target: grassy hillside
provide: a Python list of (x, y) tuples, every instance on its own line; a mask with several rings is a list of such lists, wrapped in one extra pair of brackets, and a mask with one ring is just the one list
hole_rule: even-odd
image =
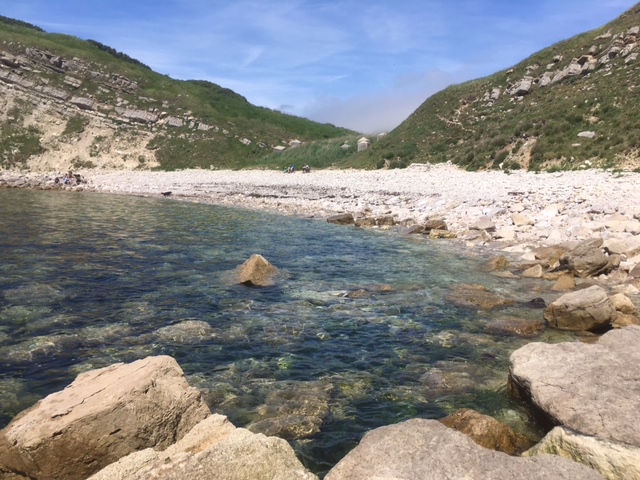
[[(16, 73), (21, 83), (18, 88), (6, 91), (4, 95), (15, 95), (8, 104), (21, 119), (34, 114), (34, 95), (46, 105), (48, 99), (42, 94), (53, 90), (65, 93), (65, 103), (78, 96), (91, 102), (96, 106), (74, 114), (69, 105), (62, 105), (71, 113), (62, 115), (67, 121), (78, 115), (86, 117), (99, 115), (128, 130), (139, 130), (148, 142), (147, 149), (159, 162), (162, 169), (198, 167), (238, 168), (259, 163), (259, 159), (271, 153), (274, 147), (296, 139), (306, 142), (340, 137), (354, 133), (348, 130), (252, 105), (242, 96), (226, 88), (204, 81), (179, 81), (153, 71), (147, 66), (125, 54), (93, 40), (82, 40), (72, 36), (48, 33), (37, 27), (18, 20), (0, 17), (0, 74)], [(51, 125), (43, 124), (20, 125), (10, 114), (0, 125), (0, 151), (3, 167), (17, 167), (33, 154), (42, 153), (43, 140), (39, 149), (32, 147)], [(123, 108), (148, 113), (158, 118), (148, 122), (126, 119), (122, 115)], [(163, 125), (164, 118), (178, 119), (181, 123), (171, 127)], [(29, 137), (29, 142), (16, 141), (16, 136)]]
[[(544, 170), (586, 168), (592, 166), (637, 168), (640, 149), (640, 61), (637, 57), (640, 47), (640, 3), (614, 21), (597, 29), (558, 43), (533, 55), (512, 68), (484, 78), (452, 86), (429, 98), (402, 124), (378, 143), (367, 154), (369, 164), (404, 166), (412, 162), (453, 162), (470, 170), (490, 168)], [(527, 78), (532, 81), (528, 93), (508, 92)], [(563, 79), (558, 74), (570, 68), (575, 69)], [(491, 99), (497, 88), (500, 92), (499, 97)]]

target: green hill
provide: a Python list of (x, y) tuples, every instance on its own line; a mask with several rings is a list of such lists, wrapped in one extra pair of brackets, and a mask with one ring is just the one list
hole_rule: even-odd
[(640, 58), (640, 3), (609, 24), (558, 43), (535, 54), (509, 69), (484, 78), (452, 86), (430, 97), (403, 123), (359, 158), (361, 164), (402, 167), (414, 162), (452, 162), (470, 170), (490, 168), (544, 170), (597, 167), (638, 168), (640, 148)]
[(180, 81), (155, 72), (139, 61), (94, 40), (82, 40), (72, 36), (47, 33), (35, 25), (0, 16), (0, 139), (0, 168), (24, 168), (51, 169), (93, 167), (116, 168), (236, 168), (261, 165), (260, 161), (277, 147), (287, 147), (292, 140), (307, 142), (353, 135), (351, 131), (252, 105), (245, 98), (231, 90), (209, 82), (196, 80)]

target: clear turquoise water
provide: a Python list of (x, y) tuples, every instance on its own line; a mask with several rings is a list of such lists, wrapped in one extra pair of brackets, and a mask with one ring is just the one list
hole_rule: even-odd
[[(541, 311), (516, 306), (491, 313), (449, 305), (442, 296), (455, 283), (481, 283), (517, 302), (541, 296), (533, 290), (540, 283), (500, 279), (480, 271), (484, 256), (457, 248), (454, 244), (400, 236), (393, 233), (336, 226), (320, 221), (174, 201), (83, 193), (0, 190), (0, 427), (39, 398), (67, 386), (80, 371), (159, 354), (175, 356), (191, 384), (202, 389), (213, 410), (227, 415), (237, 426), (246, 426), (284, 408), (320, 419), (319, 433), (291, 442), (305, 464), (321, 475), (344, 455), (367, 430), (417, 416), (436, 419), (466, 406), (497, 417), (521, 430), (533, 428), (525, 411), (506, 394), (509, 353), (530, 340), (487, 333), (485, 323), (496, 316), (512, 315), (541, 319)], [(256, 288), (230, 284), (228, 273), (257, 252), (287, 274), (274, 287)], [(194, 336), (162, 333), (162, 328), (188, 320), (202, 322), (210, 329)]]

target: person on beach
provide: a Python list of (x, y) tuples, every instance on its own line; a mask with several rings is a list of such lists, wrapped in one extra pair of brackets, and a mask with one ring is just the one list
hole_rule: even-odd
[(303, 168), (303, 173), (310, 173), (310, 167), (307, 163)]

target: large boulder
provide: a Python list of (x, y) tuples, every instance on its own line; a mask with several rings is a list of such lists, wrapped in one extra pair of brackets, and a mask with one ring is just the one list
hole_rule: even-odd
[(587, 465), (600, 473), (609, 480), (634, 480), (640, 478), (640, 447), (634, 446), (609, 440), (604, 440), (591, 436), (582, 435), (563, 427), (555, 427), (539, 443), (529, 450), (523, 453), (523, 456), (530, 457), (542, 454), (554, 454)]
[(486, 449), (478, 445), (468, 437), (433, 420), (414, 419), (401, 423), (372, 430), (365, 435), (358, 446), (337, 464), (326, 476), (326, 480), (354, 480), (375, 479), (380, 480), (419, 479), (532, 480), (579, 479), (583, 480), (604, 478), (596, 472), (578, 463), (556, 456), (546, 455), (525, 459)]
[(0, 476), (11, 473), (30, 478), (47, 479), (83, 479), (129, 453), (150, 447), (164, 449), (182, 437), (197, 423), (211, 414), (196, 388), (189, 387), (177, 362), (169, 356), (150, 357), (127, 364), (117, 364), (81, 374), (64, 390), (50, 395), (16, 417), (0, 434)]
[(544, 318), (551, 327), (563, 330), (586, 331), (596, 331), (606, 329), (616, 319), (616, 310), (604, 289), (595, 285), (588, 288), (565, 294), (550, 304), (544, 311)]
[(262, 255), (254, 254), (251, 257), (236, 269), (236, 274), (238, 283), (257, 286), (270, 286), (274, 284), (278, 269), (267, 261)]
[(588, 240), (580, 244), (572, 250), (562, 255), (559, 260), (561, 268), (566, 270), (576, 276), (584, 278), (610, 272), (613, 267), (609, 257), (602, 251), (601, 247), (603, 243), (603, 239), (597, 238), (596, 239)]
[(234, 427), (223, 415), (212, 415), (198, 424), (181, 440), (163, 451), (148, 449), (133, 453), (110, 465), (91, 477), (90, 480), (144, 480), (152, 478), (158, 480), (176, 480), (208, 478), (220, 480), (269, 479), (296, 480), (317, 480), (316, 476), (306, 470), (296, 457), (292, 448), (285, 440), (252, 433), (245, 429)]
[(507, 425), (502, 423), (490, 416), (482, 414), (471, 409), (463, 408), (446, 417), (438, 420), (447, 427), (457, 430), (466, 435), (479, 445), (489, 449), (506, 453), (512, 455), (522, 452), (532, 446), (534, 442), (531, 441), (526, 437), (518, 433)]
[(553, 424), (566, 426), (584, 434), (640, 446), (640, 393), (640, 334), (640, 326), (631, 326), (608, 332), (593, 344), (569, 342), (555, 344), (531, 343), (515, 351), (510, 358), (510, 384), (514, 392), (529, 402)]

